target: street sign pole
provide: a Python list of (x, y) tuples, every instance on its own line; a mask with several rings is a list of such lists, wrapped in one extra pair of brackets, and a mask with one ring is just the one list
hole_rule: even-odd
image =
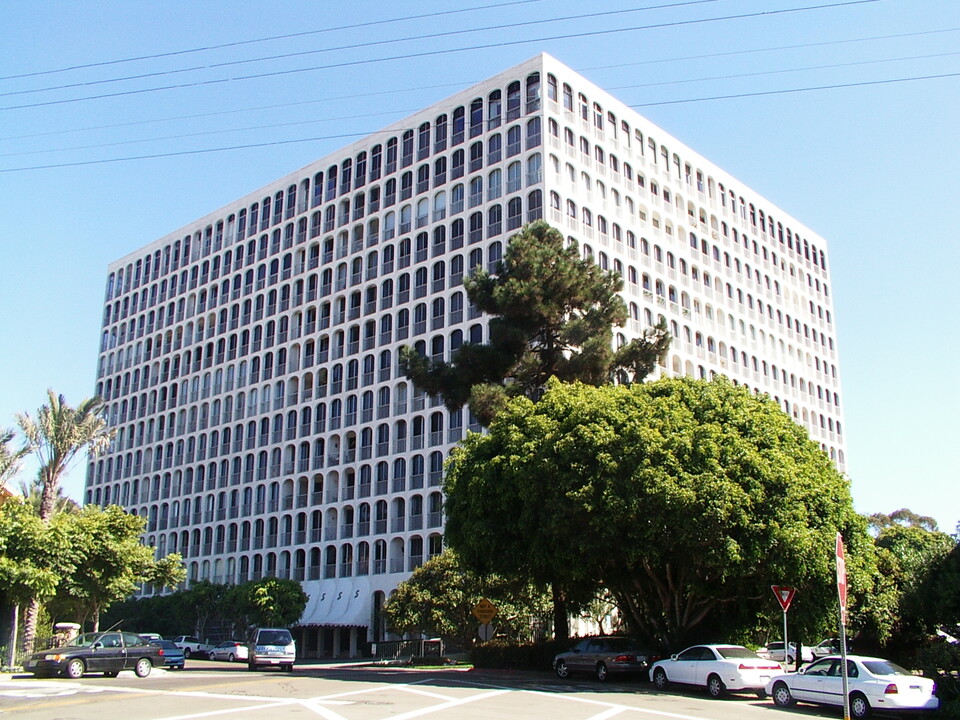
[(788, 666), (788, 655), (789, 651), (788, 638), (787, 613), (790, 605), (795, 594), (795, 588), (775, 585), (772, 585), (771, 588), (781, 607), (783, 612), (784, 630), (784, 653), (783, 664)]
[(850, 711), (847, 658), (846, 638), (845, 634), (847, 589), (844, 546), (842, 535), (838, 532), (836, 536), (836, 547), (835, 551), (837, 583), (840, 614), (840, 643), (841, 649), (843, 706), (844, 720), (850, 720)]

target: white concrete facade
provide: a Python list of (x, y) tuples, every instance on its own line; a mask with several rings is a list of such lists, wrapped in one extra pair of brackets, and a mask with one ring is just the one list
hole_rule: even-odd
[(235, 583), (267, 575), (301, 579), (310, 597), (303, 624), (352, 629), (343, 652), (384, 636), (378, 605), (413, 569), (442, 548), (441, 464), (452, 446), (477, 425), (466, 410), (454, 413), (416, 391), (396, 369), (399, 347), (420, 342), (430, 356), (447, 358), (460, 343), (486, 340), (486, 320), (466, 300), (461, 279), (475, 266), (493, 267), (511, 235), (524, 223), (543, 217), (581, 245), (601, 266), (621, 272), (630, 319), (620, 334), (630, 339), (664, 316), (675, 339), (661, 374), (720, 375), (774, 397), (844, 470), (840, 385), (826, 242), (747, 187), (548, 55), (540, 55), (327, 156), (110, 264), (96, 390), (106, 401), (117, 436), (112, 448), (89, 465), (85, 502), (116, 503), (149, 519), (145, 540), (161, 553), (182, 552), (191, 578)]

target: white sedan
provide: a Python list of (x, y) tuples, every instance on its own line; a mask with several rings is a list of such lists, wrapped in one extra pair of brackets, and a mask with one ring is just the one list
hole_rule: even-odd
[(711, 697), (720, 698), (728, 691), (752, 691), (761, 697), (765, 696), (764, 689), (771, 677), (782, 672), (781, 666), (777, 663), (763, 658), (745, 647), (733, 645), (708, 644), (690, 647), (668, 659), (655, 662), (650, 671), (651, 682), (659, 689), (666, 689), (672, 682), (706, 687)]
[(247, 661), (248, 657), (248, 649), (246, 645), (236, 641), (226, 641), (218, 645), (211, 650), (210, 655), (211, 659), (216, 660), (225, 660), (229, 662), (240, 661)]
[[(879, 658), (847, 655), (848, 688), (851, 717), (860, 720), (867, 717), (872, 710), (937, 710), (940, 700), (934, 695), (935, 683), (930, 679), (914, 675), (892, 662)], [(765, 688), (778, 707), (787, 708), (800, 701), (816, 704), (843, 706), (842, 661), (839, 656), (829, 656), (820, 659), (794, 673), (781, 674), (771, 678)]]

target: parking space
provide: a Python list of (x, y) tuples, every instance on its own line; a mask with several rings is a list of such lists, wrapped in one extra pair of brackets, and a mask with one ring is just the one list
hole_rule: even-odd
[(657, 693), (646, 684), (635, 682), (558, 681), (548, 673), (516, 673), (473, 671), (425, 671), (362, 667), (324, 666), (299, 667), (293, 674), (273, 671), (247, 672), (245, 666), (222, 663), (198, 663), (184, 671), (156, 671), (143, 680), (125, 672), (113, 680), (93, 675), (77, 680), (38, 680), (26, 676), (0, 681), (0, 714), (28, 717), (32, 720), (126, 718), (133, 720), (186, 720), (222, 716), (252, 719), (321, 717), (330, 720), (411, 720), (422, 717), (471, 719), (547, 717), (551, 720), (601, 720), (614, 717), (689, 720), (762, 720), (761, 713), (782, 715), (768, 703), (746, 698), (715, 702), (700, 694)]

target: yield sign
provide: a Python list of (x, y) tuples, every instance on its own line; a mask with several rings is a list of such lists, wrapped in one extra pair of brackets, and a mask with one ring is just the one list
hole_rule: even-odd
[(836, 551), (835, 549), (837, 585), (840, 604), (842, 614), (845, 614), (847, 595), (847, 589), (844, 547), (842, 535), (838, 532), (836, 538)]
[(772, 585), (771, 588), (781, 607), (784, 613), (786, 613), (796, 592), (795, 588), (783, 586)]

